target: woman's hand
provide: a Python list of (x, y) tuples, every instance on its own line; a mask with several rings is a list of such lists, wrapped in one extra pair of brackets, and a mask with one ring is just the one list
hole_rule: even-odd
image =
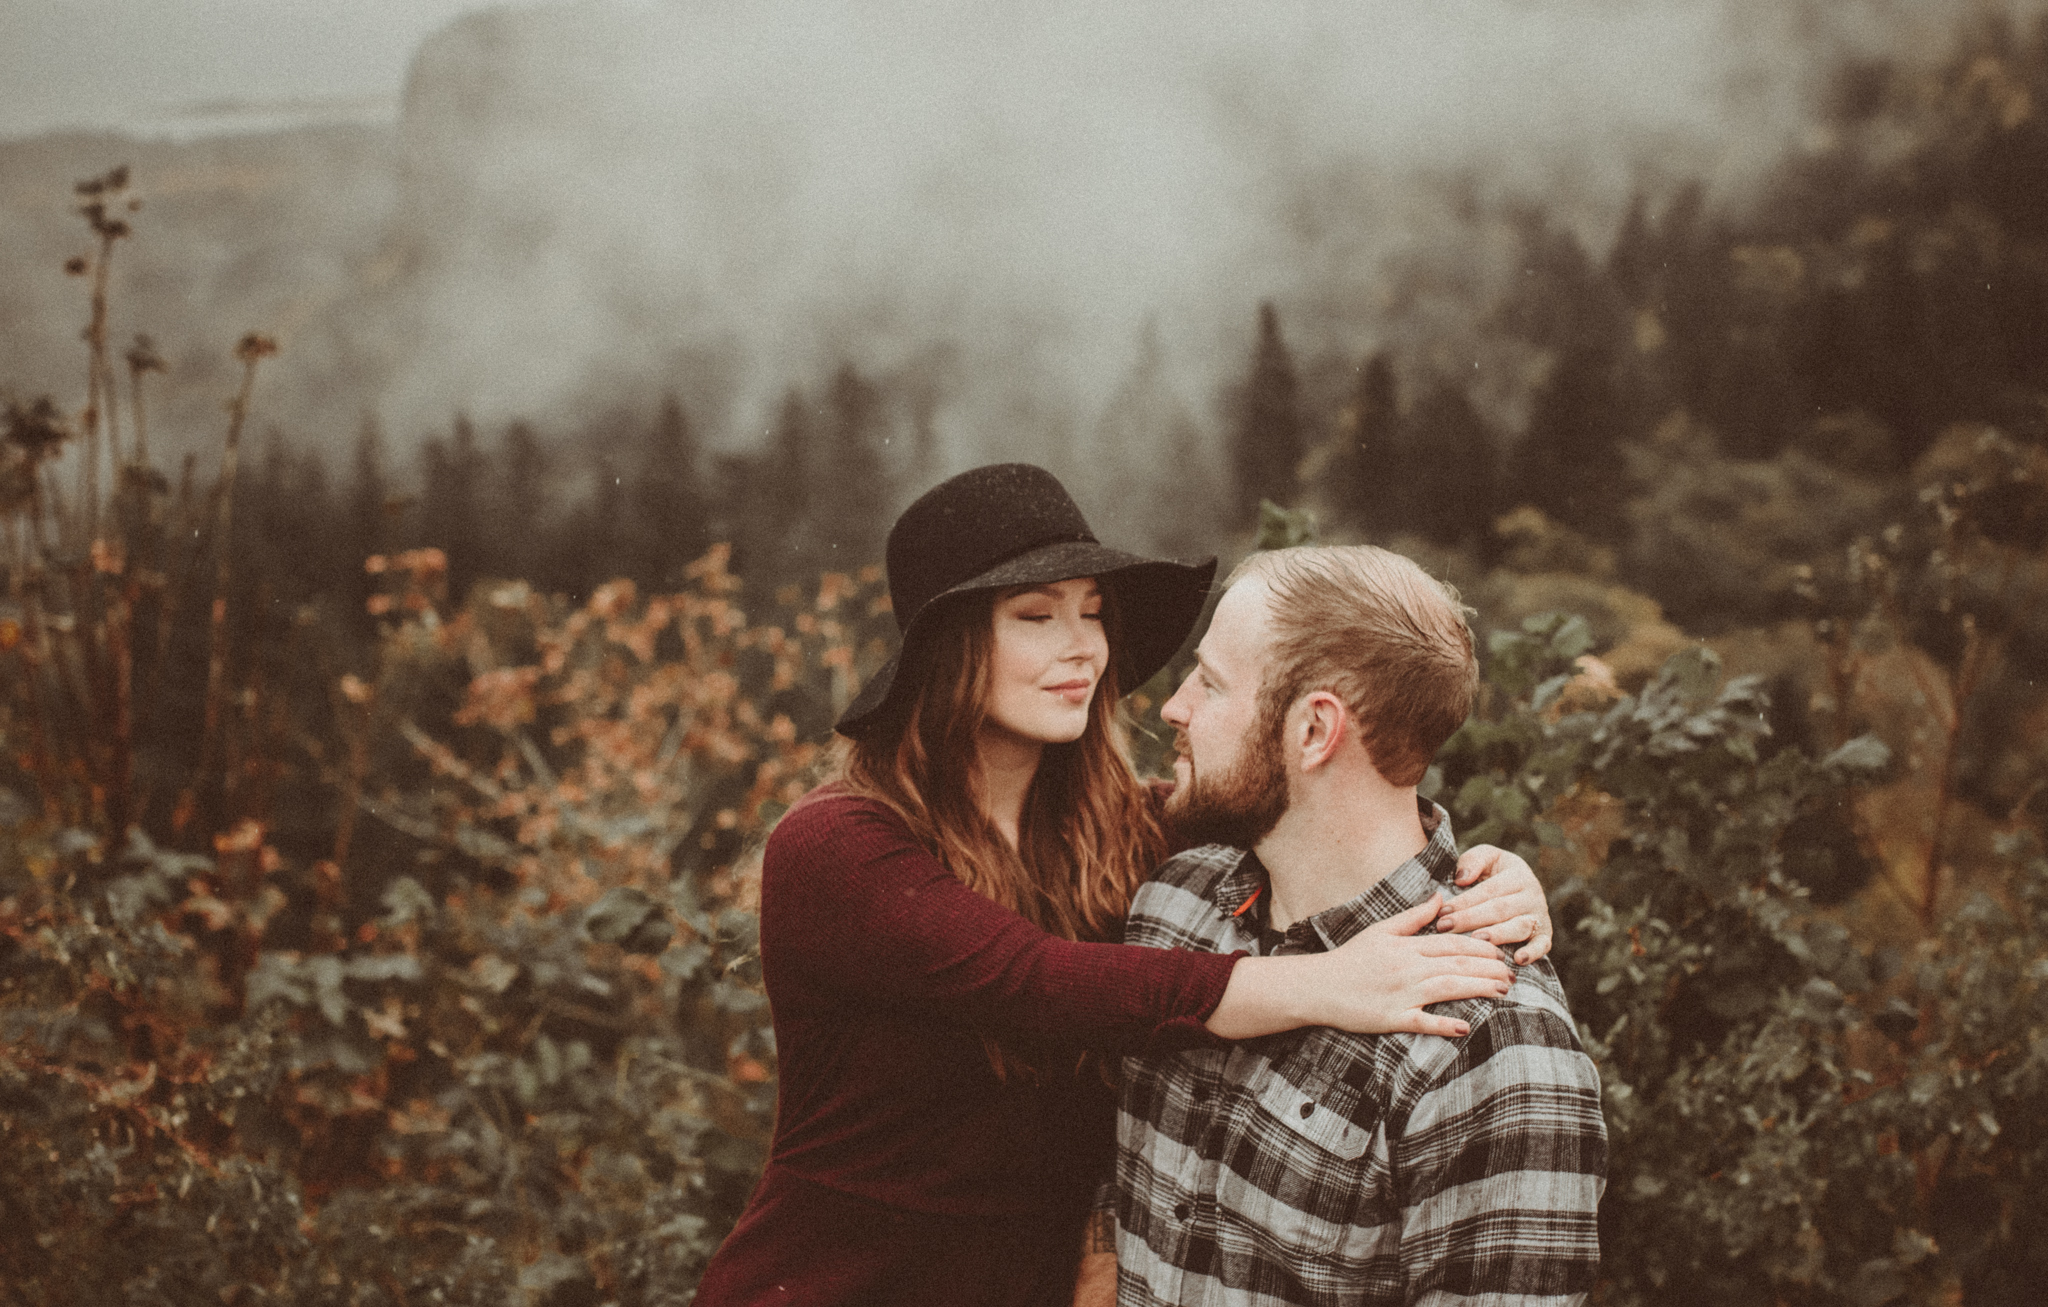
[(1513, 954), (1516, 963), (1525, 965), (1545, 957), (1552, 947), (1553, 927), (1544, 890), (1528, 863), (1517, 855), (1490, 845), (1478, 845), (1464, 853), (1457, 864), (1456, 884), (1473, 887), (1457, 897), (1435, 924), (1440, 932), (1458, 932), (1503, 947), (1518, 943), (1524, 945)]
[(1443, 906), (1440, 894), (1365, 930), (1340, 947), (1324, 954), (1241, 958), (1223, 998), (1207, 1022), (1209, 1031), (1225, 1038), (1240, 1039), (1311, 1025), (1328, 1025), (1356, 1033), (1414, 1032), (1455, 1038), (1470, 1032), (1464, 1021), (1423, 1011), (1427, 1005), (1459, 999), (1502, 996), (1513, 982), (1513, 973), (1494, 946), (1469, 935), (1432, 933), (1426, 930)]
[(1091, 1212), (1084, 1227), (1082, 1254), (1079, 1265), (1072, 1307), (1115, 1307), (1117, 1294), (1117, 1264), (1114, 1215), (1109, 1211), (1098, 1209)]

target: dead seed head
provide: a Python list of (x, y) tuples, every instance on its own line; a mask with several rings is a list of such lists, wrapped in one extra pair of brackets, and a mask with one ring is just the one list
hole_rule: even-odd
[(138, 374), (145, 372), (166, 372), (166, 365), (154, 348), (153, 341), (149, 335), (138, 332), (125, 358), (132, 372)]
[(130, 175), (130, 167), (124, 164), (116, 166), (104, 174), (77, 182), (74, 188), (76, 193), (84, 198), (118, 193), (126, 188)]
[(257, 333), (251, 332), (240, 339), (233, 350), (235, 359), (251, 365), (261, 358), (277, 354), (278, 348), (273, 338)]
[(0, 421), (4, 428), (4, 440), (22, 450), (31, 462), (52, 456), (55, 450), (73, 434), (49, 398), (45, 395), (26, 406), (9, 402)]

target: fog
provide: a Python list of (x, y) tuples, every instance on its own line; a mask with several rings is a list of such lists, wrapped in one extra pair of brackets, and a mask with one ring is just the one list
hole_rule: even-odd
[(1601, 241), (1633, 186), (1702, 175), (1726, 195), (1798, 137), (1811, 88), (1793, 47), (1813, 59), (1879, 32), (1878, 9), (1682, 3), (1345, 3), (936, 6), (882, 3), (704, 3), (665, 7), (586, 5), (468, 20), (430, 45), (411, 75), (404, 130), (419, 246), (383, 408), (401, 428), (468, 406), (487, 420), (584, 401), (591, 381), (656, 375), (690, 359), (722, 385), (697, 397), (713, 426), (745, 431), (766, 413), (777, 391), (845, 360), (883, 375), (938, 363), (942, 431), (964, 453), (1055, 439), (1101, 408), (1154, 323), (1173, 377), (1192, 401), (1245, 348), (1256, 302), (1272, 297), (1311, 343), (1360, 350), (1383, 325), (1390, 260), (1493, 276), (1483, 230), (1456, 216), (1476, 202), (1540, 199)]
[(1113, 418), (1137, 390), (1199, 427), (1218, 428), (1219, 395), (1247, 358), (1258, 302), (1275, 300), (1298, 354), (1349, 358), (1396, 339), (1437, 368), (1467, 368), (1510, 414), (1520, 366), (1471, 349), (1472, 316), (1515, 266), (1502, 214), (1516, 203), (1538, 203), (1600, 249), (1632, 196), (1700, 178), (1718, 204), (1737, 204), (1770, 163), (1813, 144), (1812, 109), (1826, 73), (1845, 55), (1912, 50), (1953, 30), (1958, 4), (1828, 0), (1323, 0), (948, 4), (884, 0), (590, 1), (475, 12), (427, 39), (407, 71), (386, 185), (323, 198), (369, 238), (348, 258), (314, 247), (272, 269), (276, 320), (232, 324), (281, 331), (286, 349), (267, 379), (269, 415), (303, 437), (339, 448), (364, 412), (407, 441), (465, 411), (487, 426), (520, 416), (563, 427), (596, 405), (636, 405), (674, 389), (715, 444), (751, 444), (788, 386), (816, 387), (842, 362), (892, 384), (934, 427), (947, 464), (1016, 452), (1068, 466), (1142, 462), (1152, 451), (1100, 451), (1105, 433), (1158, 428)]

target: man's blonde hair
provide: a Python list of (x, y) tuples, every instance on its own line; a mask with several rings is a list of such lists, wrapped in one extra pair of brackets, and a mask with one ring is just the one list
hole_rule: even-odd
[(1252, 576), (1268, 586), (1272, 660), (1260, 690), (1260, 729), (1280, 732), (1290, 706), (1310, 691), (1329, 690), (1346, 703), (1374, 766), (1392, 785), (1418, 784), (1435, 754), (1469, 715), (1479, 682), (1473, 637), (1457, 592), (1403, 556), (1374, 546), (1300, 546), (1252, 554), (1232, 572), (1226, 586)]

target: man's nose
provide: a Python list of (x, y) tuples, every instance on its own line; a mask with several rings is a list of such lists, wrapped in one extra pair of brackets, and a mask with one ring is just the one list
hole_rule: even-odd
[(1163, 706), (1160, 711), (1162, 719), (1177, 727), (1186, 727), (1188, 720), (1188, 716), (1183, 705), (1183, 699), (1192, 676), (1183, 680), (1181, 685)]

